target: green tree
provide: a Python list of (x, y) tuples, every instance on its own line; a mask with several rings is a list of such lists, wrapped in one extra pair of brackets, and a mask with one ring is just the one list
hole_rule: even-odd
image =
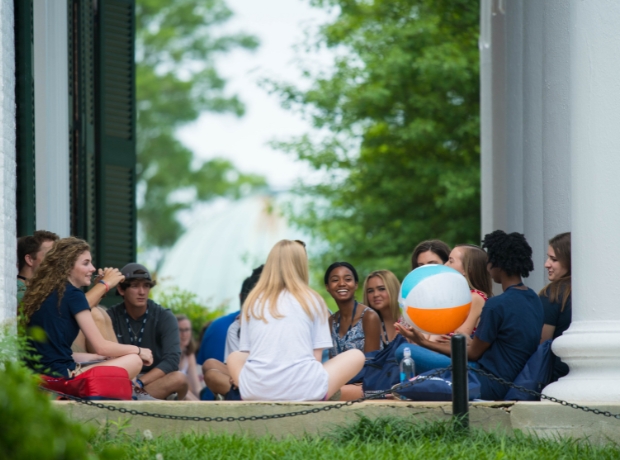
[(308, 135), (276, 144), (327, 175), (319, 185), (302, 184), (298, 191), (307, 198), (303, 212), (292, 214), (297, 223), (328, 243), (322, 257), (323, 265), (335, 260), (348, 260), (358, 265), (362, 273), (381, 268), (393, 269), (401, 277), (407, 272), (412, 249), (421, 240), (438, 237), (449, 243), (479, 242), (480, 199), (479, 188), (479, 99), (478, 38), (479, 4), (466, 0), (313, 0), (313, 6), (336, 9), (339, 13), (332, 22), (322, 26), (317, 36), (317, 44), (336, 50), (332, 72), (305, 72), (312, 82), (309, 89), (301, 90), (296, 85), (276, 83), (270, 88), (281, 96), (284, 106), (304, 113), (320, 131), (327, 134), (321, 137)]
[(197, 162), (192, 152), (175, 138), (175, 132), (181, 126), (197, 119), (201, 112), (231, 113), (241, 117), (245, 108), (237, 96), (228, 96), (225, 92), (226, 82), (216, 70), (216, 59), (234, 49), (254, 50), (258, 45), (257, 38), (246, 34), (218, 34), (217, 29), (233, 15), (222, 0), (138, 0), (136, 7), (136, 71), (138, 130), (138, 188), (143, 198), (139, 200), (138, 218), (145, 237), (144, 242), (145, 247), (167, 247), (173, 244), (184, 230), (177, 219), (177, 212), (189, 208), (195, 201), (205, 201), (217, 196), (238, 197), (256, 187), (264, 186), (265, 180), (261, 177), (239, 173), (231, 162), (224, 159), (214, 159), (204, 162)]

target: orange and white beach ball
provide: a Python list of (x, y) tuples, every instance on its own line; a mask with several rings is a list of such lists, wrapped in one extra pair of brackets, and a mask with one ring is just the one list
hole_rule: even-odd
[(452, 268), (441, 265), (425, 265), (415, 269), (406, 276), (401, 285), (399, 300), (405, 321), (410, 325), (424, 332), (432, 334), (445, 334), (453, 332), (467, 319), (471, 306), (471, 294), (467, 281), (463, 275)]

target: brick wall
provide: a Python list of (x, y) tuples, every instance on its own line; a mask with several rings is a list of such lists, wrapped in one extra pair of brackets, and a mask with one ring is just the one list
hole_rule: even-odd
[(14, 13), (13, 8), (13, 0), (0, 0), (0, 322), (15, 316), (16, 304), (16, 201), (16, 166), (15, 162), (16, 146), (15, 89)]

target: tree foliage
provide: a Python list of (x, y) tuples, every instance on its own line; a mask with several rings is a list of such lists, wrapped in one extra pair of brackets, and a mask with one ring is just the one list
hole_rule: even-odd
[(245, 109), (237, 96), (226, 95), (226, 81), (216, 70), (216, 59), (235, 49), (253, 50), (259, 45), (256, 38), (246, 34), (220, 34), (217, 29), (233, 15), (222, 0), (138, 0), (136, 7), (136, 63), (138, 130), (138, 166), (137, 177), (141, 194), (138, 216), (145, 237), (144, 246), (166, 247), (172, 245), (184, 230), (177, 219), (177, 212), (190, 207), (193, 202), (208, 200), (217, 196), (237, 197), (254, 187), (264, 185), (264, 178), (239, 173), (229, 161), (217, 158), (202, 163), (197, 161), (190, 150), (177, 140), (175, 133), (179, 127), (197, 119), (201, 112), (229, 113), (241, 116)]
[(274, 84), (273, 88), (281, 97), (284, 106), (302, 111), (325, 136), (306, 136), (277, 144), (326, 174), (326, 179), (318, 185), (303, 184), (298, 191), (308, 198), (304, 211), (293, 215), (297, 223), (328, 243), (322, 262), (326, 264), (335, 260), (348, 260), (359, 265), (363, 272), (384, 268), (395, 270), (401, 276), (405, 274), (412, 249), (421, 240), (438, 237), (449, 243), (479, 242), (480, 201), (479, 186), (479, 98), (478, 39), (479, 4), (465, 0), (313, 0), (314, 6), (334, 9), (340, 13), (319, 31), (317, 43), (336, 50), (332, 72), (305, 72), (313, 80), (309, 89), (302, 90), (291, 84)]

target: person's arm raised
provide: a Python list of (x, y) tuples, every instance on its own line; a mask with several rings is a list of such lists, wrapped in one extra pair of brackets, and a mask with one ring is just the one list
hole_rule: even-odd
[[(99, 275), (95, 280), (94, 286), (85, 294), (89, 305), (92, 308), (98, 305), (103, 297), (111, 290), (116, 287), (119, 283), (123, 282), (125, 278), (121, 273), (119, 269), (107, 267), (103, 269), (99, 269)], [(103, 280), (103, 283), (99, 282)]]
[(96, 325), (92, 317), (90, 310), (84, 310), (74, 315), (79, 326), (86, 338), (92, 345), (97, 354), (108, 357), (118, 357), (133, 354), (138, 354), (146, 366), (152, 364), (153, 358), (151, 350), (146, 348), (141, 348), (134, 345), (127, 345), (111, 342), (104, 339)]

